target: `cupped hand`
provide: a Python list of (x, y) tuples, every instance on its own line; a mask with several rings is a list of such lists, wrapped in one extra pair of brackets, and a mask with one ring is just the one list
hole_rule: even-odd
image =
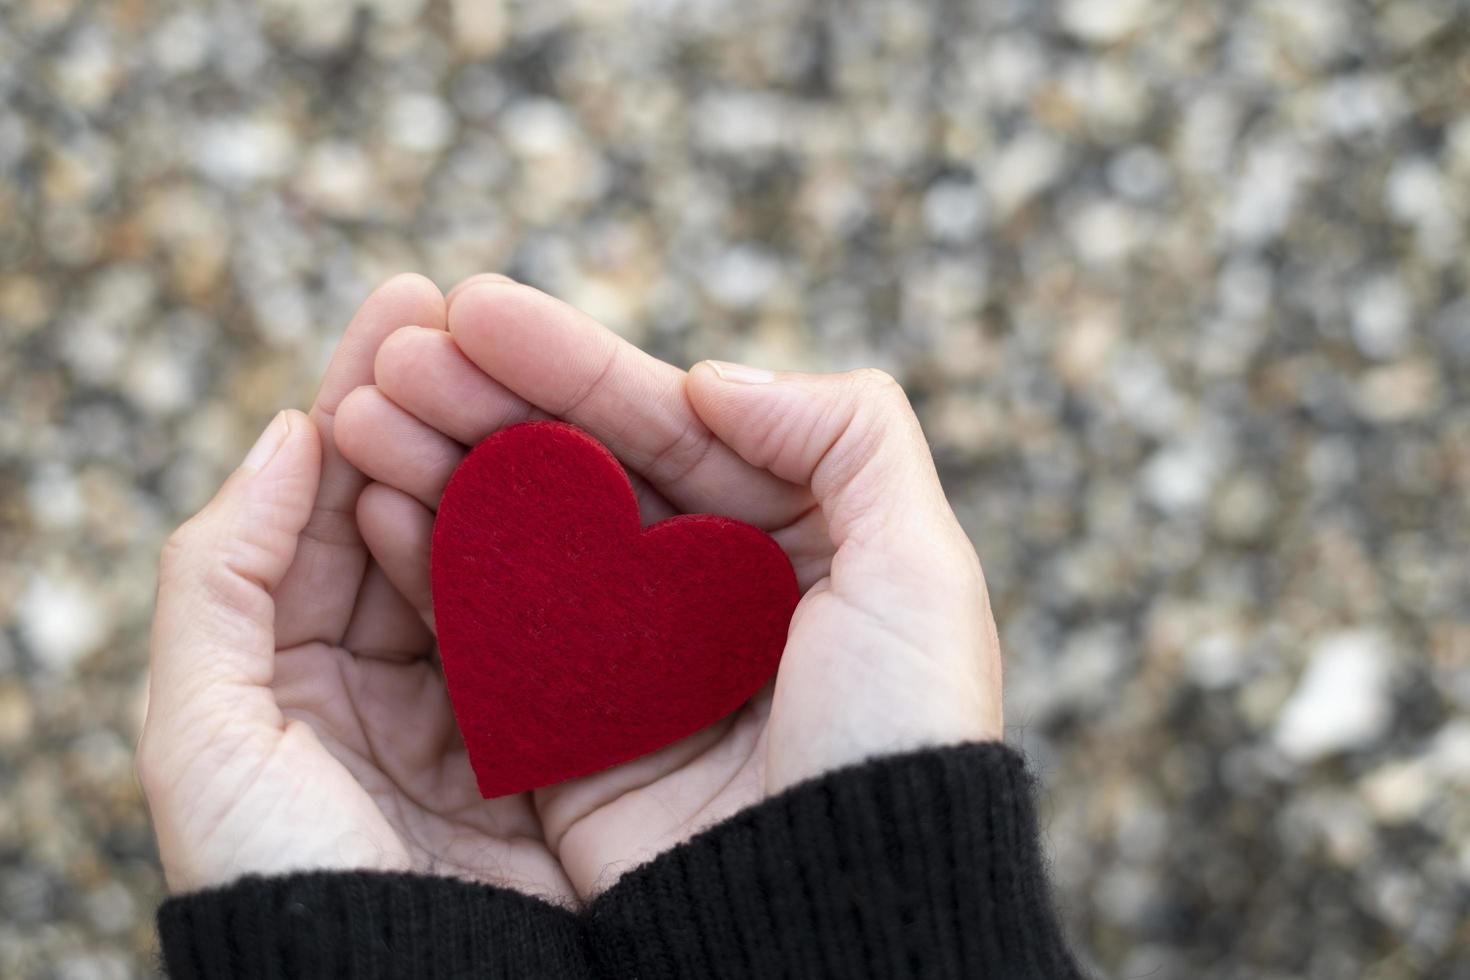
[[(788, 552), (803, 590), (776, 681), (735, 715), (649, 756), (532, 794), (544, 841), (582, 900), (597, 894), (625, 871), (753, 803), (808, 778), (869, 757), (929, 745), (1001, 737), (999, 648), (978, 559), (945, 500), (922, 431), (902, 391), (891, 379), (872, 370), (829, 376), (779, 373), (706, 361), (687, 373), (646, 355), (584, 315), (546, 295), (498, 276), (480, 276), (450, 292), (445, 329), (422, 323), (392, 333), (377, 352), (374, 384), (347, 394), (336, 417), (335, 442), (348, 461), (373, 480), (357, 502), (357, 522), (380, 572), (432, 628), (428, 540), (444, 484), (469, 447), (500, 428), (532, 418), (559, 417), (584, 428), (608, 446), (629, 470), (646, 524), (680, 512), (711, 512), (744, 520), (768, 531)], [(438, 784), (441, 792), (474, 793), (472, 777), (465, 771)]]
[[(484, 801), (478, 794), (432, 653), (432, 633), (366, 549), (354, 514), (367, 479), (335, 448), (334, 419), (344, 395), (372, 381), (372, 363), (384, 338), (410, 324), (437, 332), (445, 327), (445, 298), (426, 278), (400, 275), (377, 290), (356, 315), (331, 361), (310, 416), (290, 411), (277, 417), (213, 501), (171, 537), (164, 551), (152, 641), (149, 708), (137, 754), (138, 773), (150, 808), (167, 883), (176, 894), (228, 882), (240, 876), (312, 869), (418, 870), (483, 880), (572, 905), (577, 897), (541, 833), (541, 823), (527, 795)], [(400, 529), (394, 546), (408, 547), (412, 524)]]

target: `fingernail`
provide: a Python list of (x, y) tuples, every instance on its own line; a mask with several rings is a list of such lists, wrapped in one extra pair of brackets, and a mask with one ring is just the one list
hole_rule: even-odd
[(267, 465), (281, 447), (290, 431), (289, 415), (284, 411), (278, 413), (258, 439), (241, 464), (244, 469), (259, 471)]
[(771, 383), (775, 380), (774, 372), (767, 370), (729, 362), (717, 361), (708, 361), (711, 367), (722, 380), (736, 383), (755, 384)]

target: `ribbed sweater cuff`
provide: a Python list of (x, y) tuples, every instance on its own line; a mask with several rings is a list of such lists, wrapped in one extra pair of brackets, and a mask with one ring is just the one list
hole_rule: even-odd
[(248, 877), (221, 888), (168, 899), (159, 910), (158, 925), (164, 962), (170, 978), (299, 977), (381, 978), (392, 977), (562, 977), (586, 975), (589, 964), (576, 914), (519, 893), (453, 879), (383, 873), (307, 873), (273, 878)]
[(963, 745), (878, 759), (810, 781), (718, 825), (625, 876), (590, 908), (591, 941), (606, 975), (641, 977), (909, 977), (1066, 978), (1082, 976), (1064, 942), (1048, 893), (1032, 800), (1032, 783), (1020, 756), (998, 743)]

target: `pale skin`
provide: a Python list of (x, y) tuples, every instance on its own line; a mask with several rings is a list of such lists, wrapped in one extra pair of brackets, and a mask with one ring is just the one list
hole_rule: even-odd
[[(280, 414), (214, 500), (175, 533), (164, 550), (152, 646), (151, 700), (137, 759), (170, 891), (181, 893), (226, 883), (240, 876), (307, 870), (402, 870), (451, 875), (498, 885), (578, 908), (633, 868), (740, 810), (806, 779), (878, 755), (924, 746), (1001, 737), (1000, 657), (979, 561), (946, 502), (918, 422), (898, 385), (877, 372), (806, 376), (703, 361), (687, 373), (641, 352), (578, 311), (534, 289), (488, 274), (442, 294), (426, 278), (399, 275), (372, 293), (346, 331), (310, 413)], [(776, 680), (736, 714), (658, 752), (598, 774), (513, 797), (480, 798), (434, 657), (427, 543), (439, 494), (468, 447), (505, 425), (540, 417), (564, 418), (598, 437), (630, 470), (645, 524), (679, 512), (719, 512), (771, 532), (791, 558), (803, 590)]]

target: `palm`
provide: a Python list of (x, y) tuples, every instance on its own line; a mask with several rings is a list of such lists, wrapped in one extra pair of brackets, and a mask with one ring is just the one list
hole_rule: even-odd
[(765, 746), (771, 695), (768, 688), (731, 716), (694, 735), (646, 757), (594, 775), (537, 791), (535, 796), (547, 841), (554, 846), (563, 868), (579, 895), (598, 893), (624, 871), (651, 858), (765, 796)]
[(306, 722), (314, 738), (300, 738), (287, 765), (297, 775), (303, 794), (320, 797), (317, 816), (297, 833), (308, 832), (328, 847), (345, 835), (365, 835), (383, 844), (382, 865), (489, 880), (556, 899), (569, 900), (564, 877), (541, 839), (535, 815), (525, 795), (488, 801), (479, 798), (439, 674), (431, 662), (421, 658), (403, 661), (356, 656), (345, 648), (314, 643), (279, 652), (274, 686), (277, 701), (286, 717)]

